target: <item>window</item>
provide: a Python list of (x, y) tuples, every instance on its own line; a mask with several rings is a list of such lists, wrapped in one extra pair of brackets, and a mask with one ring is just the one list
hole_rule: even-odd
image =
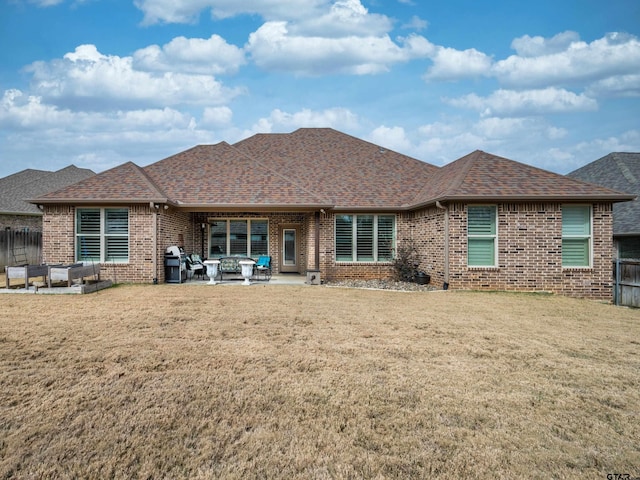
[(496, 267), (497, 229), (497, 210), (495, 206), (468, 206), (468, 266), (485, 267)]
[(268, 220), (240, 219), (222, 219), (210, 222), (210, 248), (209, 256), (212, 258), (218, 258), (226, 256), (236, 256), (257, 257), (261, 255), (268, 255)]
[(84, 262), (116, 262), (123, 263), (129, 261), (129, 226), (128, 222), (129, 212), (127, 208), (78, 208), (76, 214), (76, 260)]
[(591, 206), (562, 205), (562, 267), (589, 267), (591, 264)]
[(336, 260), (348, 262), (388, 262), (392, 260), (395, 243), (395, 215), (336, 215), (335, 227)]

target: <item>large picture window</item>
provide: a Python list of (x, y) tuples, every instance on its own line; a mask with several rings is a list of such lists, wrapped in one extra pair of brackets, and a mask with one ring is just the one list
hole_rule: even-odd
[(76, 212), (76, 260), (80, 262), (112, 262), (123, 263), (129, 261), (129, 212), (127, 208), (79, 208)]
[(481, 267), (495, 267), (497, 264), (496, 260), (497, 234), (497, 211), (496, 206), (469, 206), (468, 209), (468, 266)]
[(395, 246), (395, 215), (336, 215), (335, 227), (336, 260), (347, 262), (388, 262), (392, 260)]
[(591, 223), (591, 206), (569, 205), (562, 205), (562, 267), (590, 267), (591, 263), (591, 234), (592, 230)]
[(255, 258), (261, 255), (268, 255), (268, 221), (255, 219), (219, 219), (210, 222), (210, 237), (209, 258), (218, 258), (228, 256), (233, 256), (250, 257)]

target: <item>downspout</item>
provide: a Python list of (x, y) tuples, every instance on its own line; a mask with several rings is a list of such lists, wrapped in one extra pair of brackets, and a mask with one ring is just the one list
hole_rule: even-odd
[(436, 207), (440, 209), (444, 210), (444, 276), (443, 289), (447, 290), (449, 286), (449, 278), (450, 274), (449, 267), (449, 251), (450, 243), (449, 220), (449, 211), (448, 207), (443, 206), (439, 201), (436, 201)]
[(153, 257), (153, 269), (154, 275), (153, 280), (153, 284), (158, 284), (157, 267), (157, 258), (158, 254), (157, 247), (158, 242), (157, 241), (157, 224), (158, 224), (157, 220), (158, 212), (154, 208), (153, 213), (153, 238), (152, 242), (153, 254), (152, 259)]
[(315, 264), (314, 269), (318, 271), (320, 270), (320, 215), (321, 211), (316, 211), (315, 214)]

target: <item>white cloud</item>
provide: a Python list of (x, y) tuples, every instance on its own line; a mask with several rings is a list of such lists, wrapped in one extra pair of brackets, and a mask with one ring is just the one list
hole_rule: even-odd
[(338, 107), (328, 109), (321, 111), (315, 111), (308, 109), (304, 109), (294, 113), (285, 112), (279, 109), (273, 110), (268, 118), (260, 118), (247, 134), (260, 133), (269, 133), (281, 131), (290, 131), (299, 128), (324, 127), (330, 127), (339, 130), (353, 130), (358, 128), (359, 122), (357, 115), (347, 109)]
[(39, 7), (46, 7), (55, 6), (60, 4), (64, 2), (64, 0), (28, 0), (28, 4), (29, 3), (33, 4)]
[(511, 45), (520, 57), (535, 57), (563, 52), (569, 48), (572, 43), (579, 41), (579, 35), (575, 32), (569, 31), (565, 31), (554, 36), (548, 39), (540, 36), (531, 37), (528, 35), (514, 39)]
[(433, 64), (428, 70), (424, 77), (427, 81), (452, 80), (489, 75), (492, 63), (492, 58), (475, 49), (469, 49), (462, 51), (451, 48), (437, 47), (435, 53), (432, 57)]
[(3, 98), (0, 102), (0, 125), (4, 128), (19, 128), (17, 129), (40, 127), (57, 127), (69, 123), (73, 117), (69, 111), (61, 110), (54, 106), (43, 104), (40, 97), (26, 94), (19, 90), (15, 89), (11, 89), (4, 92)]
[(386, 72), (392, 64), (424, 56), (425, 50), (430, 44), (426, 39), (416, 36), (402, 38), (400, 47), (386, 35), (378, 37), (363, 37), (353, 36), (334, 38), (297, 36), (290, 33), (286, 22), (267, 22), (255, 32), (251, 34), (246, 48), (257, 65), (268, 70), (287, 71), (303, 75), (342, 74), (354, 74), (359, 75)]
[(5, 91), (0, 103), (0, 127), (25, 130), (52, 129), (63, 129), (71, 132), (108, 131), (152, 130), (159, 129), (188, 128), (193, 120), (191, 115), (170, 108), (137, 110), (120, 110), (109, 113), (93, 112), (74, 112), (69, 109), (61, 109), (56, 106), (44, 103), (42, 98), (26, 94), (18, 90), (13, 89)]
[(408, 29), (420, 31), (424, 30), (429, 27), (429, 22), (420, 18), (419, 16), (413, 15), (410, 20), (410, 21), (402, 25), (402, 29)]
[(217, 127), (221, 127), (230, 125), (232, 121), (233, 116), (233, 112), (230, 108), (225, 106), (219, 107), (208, 107), (204, 109), (201, 122), (203, 126)]
[(412, 150), (411, 142), (407, 136), (404, 128), (398, 126), (392, 127), (387, 127), (383, 125), (373, 130), (368, 136), (368, 140), (375, 144), (380, 145), (395, 151), (402, 152), (407, 152)]
[(294, 35), (314, 36), (328, 38), (351, 36), (374, 37), (386, 34), (392, 29), (392, 21), (384, 15), (372, 14), (361, 4), (360, 0), (336, 0), (325, 15), (314, 16), (302, 21), (290, 24), (290, 30)]
[[(520, 88), (595, 82), (618, 76), (640, 74), (640, 42), (636, 36), (617, 33), (609, 34), (602, 38), (589, 43), (578, 41), (570, 34), (566, 34), (552, 49), (544, 39), (538, 49), (534, 48), (531, 40), (517, 39), (516, 44), (519, 52), (523, 51), (527, 56), (511, 56), (504, 60), (496, 62), (492, 69), (493, 73), (502, 84)], [(539, 56), (529, 56), (539, 52)], [(561, 46), (566, 48), (559, 50)]]
[(139, 50), (134, 53), (132, 66), (136, 69), (149, 71), (193, 73), (198, 74), (215, 75), (236, 73), (240, 67), (246, 63), (243, 50), (226, 42), (222, 37), (214, 34), (208, 39), (177, 37), (161, 47), (157, 45), (152, 45)]
[[(152, 17), (164, 21), (184, 21), (204, 9), (210, 9), (219, 17), (244, 13), (255, 13), (268, 20), (250, 35), (244, 49), (255, 64), (264, 69), (288, 72), (301, 75), (351, 74), (360, 75), (387, 72), (393, 64), (423, 57), (434, 52), (434, 47), (425, 38), (414, 35), (393, 40), (388, 36), (394, 25), (389, 17), (371, 12), (358, 0), (318, 0), (314, 2), (300, 2), (292, 0), (270, 0), (241, 2), (222, 0), (175, 1), (153, 0), (139, 0), (137, 5)], [(168, 71), (180, 67), (184, 72), (218, 74), (234, 72), (242, 62), (239, 50), (215, 35), (208, 40), (176, 39), (161, 48), (156, 45), (140, 50), (134, 55), (134, 66), (152, 71)], [(213, 56), (215, 52), (222, 57), (205, 62)]]
[(243, 14), (258, 15), (266, 19), (278, 19), (311, 18), (318, 15), (321, 7), (326, 8), (330, 0), (245, 0), (241, 1), (235, 0), (134, 0), (134, 4), (144, 13), (143, 24), (166, 23), (189, 23), (195, 21), (203, 10), (210, 10), (213, 18), (225, 18)]
[(526, 129), (529, 123), (532, 123), (524, 118), (507, 118), (492, 117), (479, 120), (475, 125), (475, 131), (487, 138), (499, 138), (510, 137), (519, 134)]
[(57, 59), (50, 62), (36, 62), (28, 68), (33, 73), (32, 90), (47, 100), (58, 104), (80, 106), (84, 109), (109, 109), (142, 106), (172, 106), (188, 104), (212, 105), (225, 103), (242, 92), (237, 89), (228, 89), (211, 76), (168, 72), (157, 74), (135, 70), (133, 66), (132, 57), (122, 57), (101, 54), (94, 45), (81, 45), (74, 52), (66, 54), (63, 59)]
[(198, 128), (195, 120), (190, 114), (169, 108), (104, 112), (76, 112), (44, 103), (42, 98), (28, 95), (18, 90), (7, 90), (0, 101), (0, 128), (5, 132), (3, 138), (3, 154), (8, 158), (24, 158), (23, 151), (28, 151), (29, 159), (24, 160), (36, 168), (40, 168), (42, 159), (47, 158), (47, 168), (61, 168), (69, 163), (99, 171), (131, 160), (141, 165), (164, 158), (168, 153), (180, 151), (199, 143), (211, 143), (220, 138), (212, 138), (212, 132)]
[(560, 147), (554, 146), (541, 150), (538, 155), (535, 155), (530, 159), (543, 168), (547, 168), (559, 173), (565, 174), (570, 172), (600, 158), (612, 152), (637, 151), (640, 144), (640, 130), (629, 130), (616, 136), (597, 138), (587, 141), (581, 141), (577, 143)]
[(476, 110), (484, 116), (491, 116), (495, 115), (502, 116), (527, 115), (547, 113), (557, 113), (591, 111), (596, 110), (598, 106), (596, 101), (583, 94), (579, 95), (566, 90), (554, 88), (520, 91), (499, 89), (487, 97), (481, 97), (475, 94), (471, 94), (454, 99), (445, 99), (445, 102), (456, 107)]
[(640, 74), (636, 74), (634, 75), (622, 75), (610, 77), (591, 84), (586, 90), (586, 94), (593, 96), (605, 96), (626, 97), (640, 97)]

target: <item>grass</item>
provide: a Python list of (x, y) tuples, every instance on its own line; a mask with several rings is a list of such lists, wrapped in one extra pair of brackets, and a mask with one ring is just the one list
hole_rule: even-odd
[(272, 286), (140, 285), (120, 286), (85, 296), (1, 295), (0, 305), (0, 478), (272, 478), (301, 479), (469, 477), (480, 478), (605, 478), (608, 473), (640, 474), (640, 311), (595, 302), (545, 295), (457, 292), (412, 293), (320, 287)]

